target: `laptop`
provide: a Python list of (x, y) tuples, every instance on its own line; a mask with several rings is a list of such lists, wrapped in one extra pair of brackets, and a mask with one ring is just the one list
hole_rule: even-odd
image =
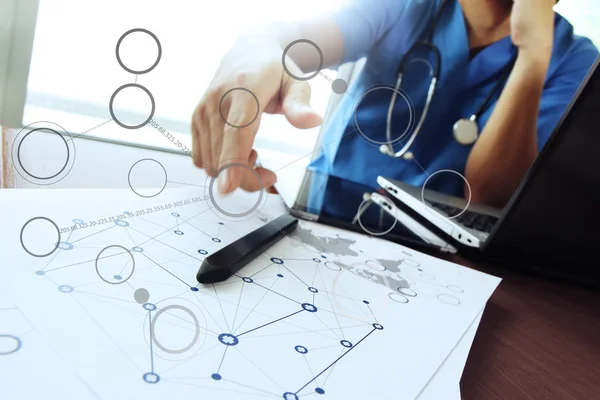
[[(308, 169), (294, 172), (290, 167), (278, 172), (278, 181), (275, 186), (288, 213), (301, 220), (311, 221), (370, 236), (374, 236), (430, 254), (441, 253), (457, 253), (456, 247), (406, 213), (397, 208), (390, 195), (380, 188), (375, 188)], [(291, 179), (299, 174), (302, 176), (300, 184), (294, 184), (299, 179)]]
[(378, 177), (378, 184), (393, 197), (397, 206), (469, 255), (476, 255), (521, 269), (527, 266), (530, 270), (559, 278), (600, 286), (600, 265), (597, 260), (597, 248), (600, 244), (600, 214), (597, 209), (600, 204), (600, 139), (598, 110), (600, 110), (600, 57), (592, 67), (543, 149), (505, 208), (501, 210), (478, 204), (468, 204), (464, 199), (413, 186), (382, 176)]

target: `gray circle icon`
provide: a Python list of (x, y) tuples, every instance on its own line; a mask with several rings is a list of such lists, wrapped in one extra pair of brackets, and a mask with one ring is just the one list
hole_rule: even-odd
[[(63, 135), (59, 134), (56, 130), (49, 128), (37, 128), (28, 132), (19, 142), (17, 150), (17, 159), (19, 164), (25, 173), (33, 178), (43, 180), (47, 180), (52, 179), (61, 174), (67, 167), (69, 162), (70, 154), (70, 150), (66, 140)], [(21, 147), (26, 138), (32, 133), (37, 131), (47, 131), (55, 134), (62, 139), (66, 148), (67, 156), (64, 164), (60, 170), (53, 175), (45, 177), (36, 176), (29, 172), (24, 166), (21, 159)]]
[[(191, 349), (195, 345), (199, 338), (200, 334), (200, 327), (198, 319), (192, 311), (186, 307), (181, 305), (170, 305), (160, 309), (155, 315), (152, 320), (151, 325), (151, 329), (152, 339), (156, 346), (166, 353), (173, 354), (181, 354)], [(155, 328), (156, 322), (161, 315), (165, 312), (169, 310), (173, 310), (175, 309), (180, 310), (185, 312), (190, 315), (194, 322), (195, 330), (194, 336), (191, 342), (186, 346), (180, 349), (171, 349), (167, 348), (160, 343), (157, 338), (155, 332)]]
[[(30, 255), (34, 257), (43, 258), (48, 256), (55, 252), (58, 248), (60, 243), (60, 230), (55, 222), (50, 219), (45, 217), (34, 217), (26, 222), (23, 226), (20, 233), (20, 242), (24, 250)], [(56, 230), (58, 238), (55, 242), (54, 248), (49, 252), (45, 254), (36, 254), (32, 252), (25, 246), (23, 238), (24, 231), (28, 224), (37, 220), (43, 220), (51, 223)]]
[[(210, 200), (211, 204), (222, 214), (229, 217), (234, 218), (241, 218), (247, 216), (253, 212), (261, 205), (264, 195), (265, 190), (259, 175), (251, 166), (241, 163), (233, 163), (222, 166), (217, 172), (215, 176), (211, 178), (208, 188), (208, 193)], [(213, 192), (214, 184), (220, 174), (227, 169), (232, 167), (237, 167), (244, 168), (252, 172), (256, 178), (259, 183), (260, 187), (259, 192), (259, 196), (257, 202), (248, 210), (241, 213), (231, 213), (224, 210), (218, 205), (215, 199)]]
[[(139, 129), (147, 125), (151, 121), (153, 117), (155, 112), (156, 106), (154, 98), (149, 90), (143, 86), (139, 84), (135, 83), (130, 83), (121, 86), (114, 92), (110, 99), (109, 104), (109, 111), (112, 119), (120, 126), (126, 129)], [(149, 96), (151, 103), (151, 110), (150, 114), (147, 119), (143, 122), (137, 125), (128, 125), (120, 121), (116, 116), (113, 109), (114, 105), (114, 100), (119, 92), (129, 87), (133, 87), (138, 88), (142, 90)]]
[(0, 340), (4, 341), (8, 340), (14, 342), (14, 346), (8, 350), (0, 352), (0, 356), (12, 354), (16, 352), (21, 348), (22, 344), (21, 340), (17, 337), (12, 335), (2, 334), (0, 334)]
[(348, 88), (348, 86), (347, 82), (343, 79), (335, 79), (332, 83), (332, 89), (334, 93), (338, 94), (342, 94), (346, 92)]
[(137, 303), (142, 304), (147, 303), (150, 297), (149, 291), (147, 289), (143, 288), (138, 288), (134, 293), (134, 298)]
[[(39, 121), (24, 127), (15, 137), (12, 142), (12, 156), (14, 168), (21, 177), (30, 183), (41, 186), (48, 186), (59, 182), (66, 177), (73, 167), (75, 160), (76, 153), (73, 139), (69, 133), (60, 126), (54, 123), (46, 121)], [(28, 136), (35, 132), (43, 132), (51, 134), (56, 134), (62, 141), (67, 149), (66, 154), (66, 159), (64, 163), (57, 172), (47, 176), (38, 176), (33, 174), (25, 165), (22, 155), (23, 147), (23, 143)]]
[[(253, 92), (248, 89), (240, 87), (236, 87), (225, 92), (221, 98), (219, 104), (219, 111), (222, 118), (225, 123), (230, 126), (234, 128), (244, 128), (249, 126), (256, 121), (260, 113), (260, 105), (259, 101), (257, 97)], [(250, 94), (254, 99), (256, 103), (256, 113), (252, 120), (246, 124), (240, 125), (233, 124), (226, 119), (228, 118), (224, 115), (222, 107), (224, 102), (227, 95), (234, 91), (244, 91)]]
[[(133, 74), (140, 75), (145, 74), (153, 70), (159, 63), (162, 56), (162, 47), (160, 42), (156, 35), (148, 30), (141, 28), (136, 28), (128, 31), (123, 34), (119, 39), (116, 46), (116, 57), (119, 64), (122, 68), (129, 72)], [(120, 47), (124, 39), (129, 35), (137, 32), (146, 33), (154, 39), (157, 45), (158, 49), (158, 55), (156, 60), (154, 64), (148, 68), (144, 70), (134, 70), (127, 67), (122, 61), (120, 54)]]
[[(95, 261), (95, 268), (98, 275), (103, 281), (109, 284), (113, 285), (117, 285), (122, 284), (128, 281), (132, 276), (135, 271), (135, 260), (131, 252), (126, 248), (120, 245), (111, 245), (102, 249), (98, 254)], [(99, 259), (112, 257), (116, 255), (109, 255), (105, 257), (101, 257), (102, 253), (111, 248), (118, 248), (124, 250), (124, 253), (120, 253), (116, 254), (117, 255), (126, 253), (130, 256), (132, 264), (132, 269), (130, 274), (126, 277), (118, 282), (111, 282), (107, 280), (102, 276), (100, 272), (98, 263)]]
[[(310, 40), (306, 39), (299, 39), (290, 43), (284, 50), (282, 57), (282, 62), (283, 68), (287, 74), (291, 77), (296, 80), (303, 81), (307, 81), (317, 76), (321, 71), (323, 67), (324, 63), (324, 58), (323, 53), (319, 46), (314, 42)], [(305, 77), (301, 77), (297, 76), (290, 72), (286, 64), (286, 57), (291, 47), (299, 43), (306, 43), (314, 47), (317, 51), (319, 55), (319, 63), (318, 67), (314, 73), (310, 75)]]
[[(166, 187), (168, 181), (168, 177), (167, 172), (164, 166), (158, 161), (154, 159), (148, 158), (139, 160), (133, 164), (128, 173), (128, 183), (131, 190), (137, 195), (144, 198), (150, 198), (158, 196)], [(157, 193), (150, 195), (144, 195), (137, 192), (133, 187), (131, 183), (131, 173), (135, 166), (140, 163), (145, 161), (150, 161), (158, 164), (164, 172), (165, 176), (165, 181), (163, 187)]]

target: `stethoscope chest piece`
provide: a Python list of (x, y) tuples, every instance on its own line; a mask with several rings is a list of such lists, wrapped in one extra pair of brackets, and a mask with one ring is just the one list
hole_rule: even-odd
[(463, 118), (459, 120), (454, 124), (453, 131), (454, 137), (457, 142), (463, 145), (470, 145), (474, 143), (477, 139), (479, 135), (479, 129), (476, 121), (474, 117), (470, 118)]

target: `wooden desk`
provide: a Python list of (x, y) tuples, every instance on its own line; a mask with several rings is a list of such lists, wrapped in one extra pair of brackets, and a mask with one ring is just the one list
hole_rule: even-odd
[[(575, 400), (600, 399), (600, 292), (544, 280), (485, 265), (476, 265), (458, 257), (450, 257), (449, 260), (504, 278), (486, 307), (461, 380), (461, 391), (464, 400), (502, 399), (507, 400), (531, 399), (540, 400), (558, 399)], [(65, 180), (60, 182), (60, 187), (117, 187), (127, 184), (123, 176), (134, 160), (145, 157), (153, 157), (161, 160), (172, 174), (175, 181), (193, 183), (197, 172), (190, 164), (189, 158), (182, 156), (140, 149), (115, 146), (110, 144), (83, 140), (78, 143), (78, 160), (82, 160), (87, 168), (76, 168)], [(14, 181), (16, 187), (32, 187), (16, 175)], [(10, 176), (11, 161), (5, 158), (5, 176)], [(110, 168), (102, 167), (108, 160), (111, 164)]]
[(523, 399), (548, 400), (552, 399), (585, 400), (600, 399), (600, 292), (550, 281), (484, 265), (474, 265), (463, 259), (449, 259), (504, 279), (487, 304), (461, 380), (461, 392), (464, 400), (478, 399)]

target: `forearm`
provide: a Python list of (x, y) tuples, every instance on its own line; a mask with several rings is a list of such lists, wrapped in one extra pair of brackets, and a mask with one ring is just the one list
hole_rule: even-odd
[(465, 176), (470, 185), (472, 201), (502, 207), (506, 204), (538, 155), (537, 140), (537, 127), (539, 108), (550, 57), (542, 54), (533, 55), (521, 52), (518, 57), (507, 83), (480, 137), (472, 149), (466, 165)]

